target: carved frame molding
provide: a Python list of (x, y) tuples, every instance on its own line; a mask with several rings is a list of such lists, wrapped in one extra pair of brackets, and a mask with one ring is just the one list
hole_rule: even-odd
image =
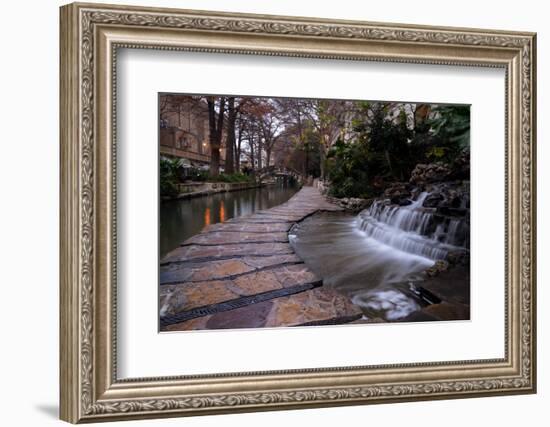
[[(88, 4), (73, 4), (61, 7), (61, 297), (61, 419), (74, 422), (337, 405), (534, 392), (536, 383), (535, 298), (535, 192), (535, 34), (525, 33), (282, 17)], [(305, 57), (437, 64), (505, 67), (507, 75), (507, 98), (506, 237), (506, 336), (505, 359), (416, 364), (282, 371), (167, 378), (148, 378), (122, 381), (116, 379), (116, 157), (114, 136), (116, 128), (116, 50), (122, 47)], [(289, 379), (299, 386), (287, 386)]]

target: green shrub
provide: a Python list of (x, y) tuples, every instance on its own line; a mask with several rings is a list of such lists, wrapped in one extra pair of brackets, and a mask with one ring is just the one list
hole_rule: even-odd
[(209, 181), (216, 182), (236, 183), (243, 182), (241, 183), (252, 182), (253, 180), (254, 179), (249, 176), (242, 173), (240, 173), (226, 174), (222, 173), (218, 175), (219, 176), (209, 178)]
[(178, 190), (177, 185), (179, 182), (179, 169), (181, 164), (179, 159), (171, 159), (161, 158), (159, 168), (160, 192), (161, 196), (166, 197), (173, 197), (178, 194)]
[(450, 163), (469, 146), (470, 132), (470, 112), (468, 106), (440, 106), (434, 108), (431, 117), (415, 122), (414, 127), (408, 126), (406, 113), (402, 109), (396, 119), (393, 114), (389, 114), (392, 108), (391, 104), (361, 102), (360, 107), (360, 115), (352, 121), (354, 136), (346, 141), (338, 140), (328, 152), (325, 165), (330, 185), (329, 194), (338, 197), (358, 197), (367, 198), (379, 195), (386, 183), (408, 181), (412, 170), (417, 164), (438, 161)]
[(193, 168), (188, 171), (187, 178), (193, 181), (204, 182), (209, 180), (209, 171), (196, 168)]

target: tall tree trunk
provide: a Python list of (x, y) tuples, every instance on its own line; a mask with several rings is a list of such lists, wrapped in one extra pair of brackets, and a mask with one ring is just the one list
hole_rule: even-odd
[(235, 108), (235, 98), (231, 96), (228, 100), (228, 112), (227, 133), (225, 155), (225, 173), (230, 174), (234, 174), (234, 161), (235, 139), (235, 123), (237, 114)]
[(225, 104), (225, 99), (220, 97), (219, 104), (219, 110), (216, 114), (215, 105), (215, 97), (208, 97), (207, 99), (209, 116), (209, 134), (211, 152), (210, 173), (211, 176), (216, 177), (219, 175), (220, 158), (220, 151), (222, 135)]
[(211, 177), (215, 177), (219, 176), (220, 157), (220, 153), (219, 146), (216, 150), (216, 148), (211, 148), (211, 154), (210, 171), (210, 175)]
[(243, 130), (243, 126), (241, 122), (239, 125), (238, 137), (237, 142), (235, 149), (236, 150), (235, 155), (235, 170), (240, 173), (240, 167), (241, 147)]
[(262, 139), (260, 135), (258, 138), (257, 161), (259, 170), (262, 169), (263, 165), (262, 164)]
[(307, 177), (308, 173), (307, 174), (308, 166), (308, 147), (303, 134), (302, 123), (301, 113), (299, 111), (298, 113), (297, 121), (298, 129), (300, 149), (301, 147), (304, 151), (305, 155), (305, 160), (303, 164), (303, 173), (304, 177)]
[(326, 151), (326, 146), (323, 144), (321, 144), (319, 152), (320, 156), (320, 179), (323, 180), (325, 179), (325, 171)]
[(268, 148), (267, 150), (266, 148), (266, 167), (269, 167), (270, 165), (271, 160), (272, 148)]
[(250, 158), (251, 168), (253, 172), (255, 169), (255, 162), (254, 143), (254, 138), (253, 136), (249, 134), (248, 139), (249, 144), (250, 148)]

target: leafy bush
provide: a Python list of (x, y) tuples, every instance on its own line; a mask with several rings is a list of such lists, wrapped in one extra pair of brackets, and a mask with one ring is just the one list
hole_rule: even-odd
[(209, 171), (196, 168), (184, 168), (181, 159), (175, 159), (161, 158), (159, 167), (160, 175), (160, 193), (162, 197), (173, 197), (178, 195), (178, 184), (187, 180), (203, 182), (209, 181), (212, 182), (225, 182), (230, 183), (245, 182), (253, 182), (254, 178), (248, 175), (242, 173), (226, 174), (221, 174), (215, 177), (210, 176)]
[(159, 167), (160, 183), (160, 192), (161, 196), (168, 197), (172, 197), (177, 195), (178, 193), (177, 183), (179, 182), (179, 170), (181, 166), (181, 161), (178, 159), (171, 159), (161, 158)]
[(213, 177), (210, 177), (209, 181), (216, 182), (236, 183), (243, 182), (249, 182), (253, 181), (253, 178), (249, 176), (242, 173), (224, 174), (222, 173), (217, 176)]
[(373, 170), (367, 166), (373, 160), (365, 145), (358, 141), (347, 143), (338, 140), (328, 154), (326, 163), (329, 181), (331, 181), (330, 194), (335, 197), (369, 197), (373, 195), (373, 189), (370, 184), (372, 180), (370, 174)]
[(393, 106), (389, 103), (378, 103), (361, 102), (359, 106), (359, 114), (352, 123), (355, 137), (345, 142), (339, 139), (328, 152), (326, 162), (327, 176), (330, 182), (330, 194), (336, 197), (359, 197), (366, 198), (379, 195), (387, 183), (408, 181), (412, 171), (417, 164), (441, 161), (450, 163), (469, 146), (470, 119), (468, 106), (443, 106), (434, 108), (431, 115), (421, 120), (415, 120), (414, 125), (408, 126), (405, 111), (392, 111)]
[(407, 128), (406, 119), (402, 111), (397, 122), (389, 116), (389, 104), (364, 102), (360, 104), (360, 115), (353, 123), (353, 129), (357, 137), (347, 142), (337, 141), (327, 156), (327, 165), (328, 177), (332, 184), (330, 192), (334, 197), (361, 197), (366, 198), (378, 195), (382, 190), (379, 182), (404, 180), (410, 173), (414, 165), (409, 162), (411, 155), (410, 145), (411, 131)]
[(435, 140), (433, 149), (441, 149), (435, 154), (441, 154), (438, 157), (448, 162), (452, 161), (457, 155), (469, 147), (470, 143), (470, 110), (469, 106), (442, 106), (435, 109), (435, 117), (429, 121), (431, 132)]
[(210, 176), (208, 170), (206, 170), (195, 168), (191, 168), (187, 170), (186, 177), (188, 180), (202, 182), (208, 181)]

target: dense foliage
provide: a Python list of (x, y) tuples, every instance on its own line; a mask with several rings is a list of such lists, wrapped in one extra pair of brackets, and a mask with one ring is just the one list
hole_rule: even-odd
[(429, 163), (435, 161), (450, 162), (464, 150), (469, 148), (469, 106), (442, 106), (427, 110), (424, 105), (424, 114), (420, 114), (422, 106), (418, 106), (413, 115), (407, 115), (402, 104), (397, 107), (390, 103), (376, 103), (360, 102), (359, 113), (353, 121), (354, 137), (348, 141), (338, 140), (328, 152), (326, 164), (331, 194), (337, 197), (372, 197), (378, 195), (388, 183), (407, 181), (416, 165), (420, 163)]
[(230, 183), (249, 182), (253, 181), (253, 177), (250, 176), (243, 173), (236, 173), (228, 174), (222, 173), (215, 177), (210, 177), (209, 181), (214, 182), (225, 182)]
[(470, 142), (470, 108), (467, 106), (444, 106), (436, 108), (437, 116), (429, 122), (436, 142), (435, 147), (439, 149), (440, 157), (443, 157), (445, 161), (450, 161), (463, 150), (469, 148)]
[(209, 174), (208, 170), (204, 170), (196, 168), (184, 167), (181, 159), (173, 158), (174, 159), (161, 158), (159, 171), (160, 187), (160, 192), (162, 197), (175, 197), (178, 193), (178, 184), (190, 181), (197, 182), (216, 182), (237, 183), (254, 182), (254, 177), (240, 172), (229, 174), (221, 173), (217, 176), (213, 176)]
[(179, 182), (179, 170), (181, 166), (181, 159), (172, 159), (160, 158), (160, 164), (159, 168), (160, 192), (161, 196), (172, 197), (178, 194), (178, 190), (177, 185)]

